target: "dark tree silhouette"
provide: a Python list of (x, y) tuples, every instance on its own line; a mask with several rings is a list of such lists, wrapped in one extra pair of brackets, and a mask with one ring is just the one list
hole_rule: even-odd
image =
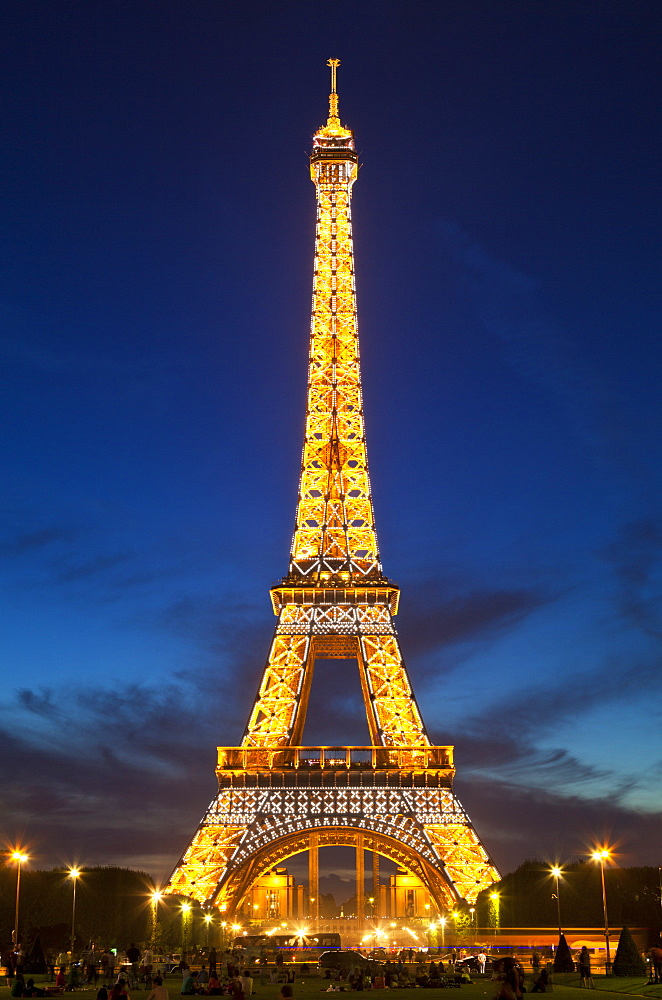
[(574, 972), (575, 968), (575, 964), (564, 934), (560, 934), (559, 942), (554, 959), (554, 971), (560, 973)]
[(628, 928), (623, 926), (620, 936), (612, 971), (614, 976), (642, 977), (646, 975), (646, 963), (639, 953), (636, 945)]

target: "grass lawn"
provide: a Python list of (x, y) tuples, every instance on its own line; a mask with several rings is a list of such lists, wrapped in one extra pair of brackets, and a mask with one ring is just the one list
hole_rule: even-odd
[[(647, 977), (606, 977), (602, 975), (593, 975), (593, 981), (596, 989), (603, 993), (608, 993), (613, 996), (625, 994), (655, 998), (662, 998), (662, 985), (646, 986)], [(579, 976), (571, 972), (571, 974), (554, 974), (554, 994), (560, 993), (568, 989), (581, 989)]]
[[(386, 1000), (386, 996), (392, 993), (400, 1000), (464, 1000), (493, 1000), (497, 992), (497, 985), (486, 976), (483, 980), (477, 977), (472, 984), (463, 984), (459, 990), (423, 989), (417, 988), (388, 991), (384, 990), (365, 992), (364, 997), (371, 995)], [(645, 987), (645, 978), (622, 978), (593, 976), (596, 989), (602, 993), (600, 1000), (608, 1000), (626, 995), (644, 996), (653, 1000), (662, 1000), (662, 985)], [(321, 1000), (326, 991), (327, 981), (316, 977), (303, 975), (294, 985), (294, 1000)], [(576, 974), (558, 975), (554, 976), (553, 1000), (580, 1000), (580, 980)], [(268, 983), (262, 984), (258, 974), (255, 978), (256, 1000), (278, 1000), (280, 985)], [(97, 988), (89, 987), (76, 992), (63, 994), (64, 1000), (95, 1000)], [(170, 976), (165, 982), (172, 1000), (179, 1000), (180, 980)], [(10, 994), (9, 987), (3, 983), (0, 987), (0, 1000), (8, 1000)], [(145, 997), (145, 990), (135, 990), (131, 992), (133, 1000)], [(36, 985), (47, 978), (34, 976)], [(530, 990), (531, 983), (529, 979), (527, 983)]]

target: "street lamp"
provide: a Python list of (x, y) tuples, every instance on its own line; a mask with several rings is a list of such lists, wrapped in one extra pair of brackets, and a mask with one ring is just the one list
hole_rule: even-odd
[(477, 924), (475, 916), (476, 911), (475, 907), (470, 907), (469, 910), (471, 917), (471, 922), (474, 926), (476, 936), (477, 938)]
[(490, 894), (490, 899), (492, 906), (492, 911), (494, 915), (495, 937), (500, 929), (500, 897), (498, 892), (494, 892)]
[(69, 869), (68, 877), (72, 880), (72, 913), (71, 936), (71, 962), (72, 968), (74, 961), (75, 926), (76, 889), (77, 881), (81, 874), (80, 870), (76, 868)]
[(16, 851), (11, 854), (11, 859), (16, 863), (17, 867), (16, 897), (15, 908), (14, 943), (17, 949), (19, 942), (18, 937), (19, 915), (20, 888), (21, 870), (22, 864), (29, 860), (29, 856), (20, 851)]
[(152, 936), (153, 948), (156, 949), (157, 930), (158, 912), (158, 904), (163, 895), (159, 889), (153, 891), (151, 895), (152, 909), (152, 919), (153, 931)]
[(207, 949), (209, 946), (209, 932), (210, 926), (212, 919), (212, 914), (207, 913), (203, 916), (206, 924), (206, 941)]
[(445, 948), (445, 927), (447, 920), (444, 916), (440, 918), (441, 934), (441, 940), (442, 950), (446, 949)]
[(559, 880), (562, 874), (562, 869), (557, 866), (550, 869), (551, 875), (555, 878), (556, 888), (556, 892), (555, 896), (557, 904), (557, 914), (559, 935), (559, 939), (562, 934), (561, 913), (560, 908), (560, 899)]
[(457, 927), (458, 913), (454, 910), (450, 912), (450, 916), (454, 922), (453, 927), (453, 936), (452, 947), (455, 948), (457, 947)]
[(182, 915), (182, 961), (186, 963), (186, 924), (192, 908), (190, 903), (183, 903), (181, 907)]
[(605, 929), (604, 933), (606, 945), (606, 964), (605, 973), (609, 976), (611, 968), (610, 946), (609, 937), (610, 936), (607, 909), (607, 904), (604, 867), (605, 861), (610, 859), (612, 853), (607, 849), (602, 849), (595, 852), (591, 855), (592, 859), (600, 863), (602, 892)]

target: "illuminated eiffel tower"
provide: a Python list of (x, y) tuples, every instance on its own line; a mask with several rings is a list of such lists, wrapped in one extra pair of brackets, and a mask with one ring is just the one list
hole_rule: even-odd
[[(218, 748), (218, 791), (164, 891), (187, 895), (230, 916), (235, 913), (257, 880), (281, 861), (307, 850), (314, 917), (319, 915), (319, 847), (351, 844), (357, 856), (357, 913), (363, 913), (363, 850), (373, 851), (374, 872), (381, 854), (419, 879), (439, 913), (463, 899), (473, 904), (479, 891), (500, 877), (453, 791), (453, 748), (430, 743), (407, 675), (393, 621), (398, 608), (399, 589), (383, 575), (376, 535), (366, 452), (357, 323), (350, 198), (359, 167), (352, 131), (340, 124), (336, 83), (338, 60), (332, 59), (328, 120), (314, 135), (309, 167), (318, 197), (306, 423), (297, 511), (288, 575), (271, 590), (272, 607), (278, 619), (268, 659), (240, 747)], [(356, 659), (371, 739), (370, 747), (301, 747), (315, 659)]]

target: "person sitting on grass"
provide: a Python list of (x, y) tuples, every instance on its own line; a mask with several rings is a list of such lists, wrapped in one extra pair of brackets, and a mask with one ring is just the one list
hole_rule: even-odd
[(110, 995), (110, 1000), (129, 1000), (129, 994), (126, 981), (121, 977), (113, 986)]
[(153, 980), (153, 986), (147, 1000), (169, 1000), (169, 996), (167, 988), (163, 984), (162, 976), (156, 975)]
[(25, 997), (42, 997), (46, 995), (44, 989), (35, 986), (33, 978), (29, 978), (26, 983), (23, 995)]
[(516, 960), (511, 956), (506, 956), (498, 961), (495, 965), (495, 970), (499, 987), (495, 1000), (522, 1000), (522, 996), (523, 992), (519, 969)]
[(69, 973), (65, 989), (68, 991), (74, 991), (78, 990), (80, 985), (79, 974), (79, 966), (72, 962)]
[(242, 976), (238, 978), (242, 985), (242, 989), (245, 997), (249, 997), (253, 992), (253, 980), (248, 969), (244, 969)]
[(549, 982), (549, 977), (545, 968), (543, 968), (537, 977), (532, 988), (532, 993), (546, 993)]
[(210, 974), (209, 979), (207, 990), (207, 995), (221, 995), (221, 986), (220, 981), (217, 976), (215, 972)]
[(182, 981), (181, 995), (194, 995), (196, 994), (194, 973), (193, 975), (189, 968), (186, 974)]
[(24, 979), (22, 973), (18, 972), (17, 971), (16, 976), (10, 992), (10, 996), (15, 997), (22, 997), (24, 994), (25, 984)]

